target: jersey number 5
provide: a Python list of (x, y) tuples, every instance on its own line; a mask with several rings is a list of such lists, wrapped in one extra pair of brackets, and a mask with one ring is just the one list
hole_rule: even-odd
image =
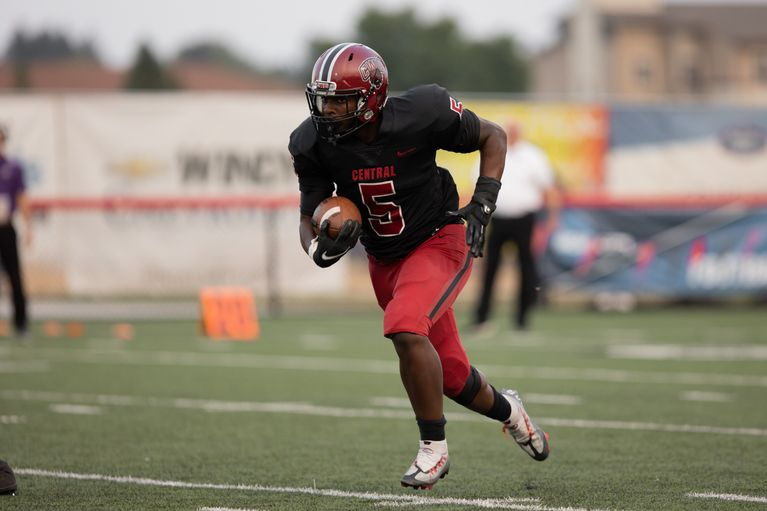
[(375, 183), (359, 183), (359, 188), (362, 199), (370, 214), (369, 222), (373, 230), (381, 237), (387, 237), (399, 235), (404, 230), (405, 224), (402, 214), (401, 207), (393, 202), (384, 200), (395, 195), (395, 190), (393, 181), (386, 181)]

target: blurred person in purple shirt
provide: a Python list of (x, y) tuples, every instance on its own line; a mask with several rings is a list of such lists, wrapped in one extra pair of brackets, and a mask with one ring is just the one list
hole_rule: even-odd
[(8, 137), (8, 129), (0, 124), (0, 263), (8, 278), (11, 288), (14, 312), (14, 330), (17, 337), (25, 337), (27, 333), (28, 323), (26, 301), (17, 241), (17, 235), (13, 222), (16, 211), (20, 213), (24, 223), (24, 245), (29, 246), (32, 240), (31, 212), (27, 198), (23, 170), (19, 163), (8, 158), (5, 153), (5, 148)]

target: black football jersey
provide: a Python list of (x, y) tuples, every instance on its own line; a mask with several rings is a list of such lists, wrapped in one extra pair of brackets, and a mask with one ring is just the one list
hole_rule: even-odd
[(458, 195), (454, 180), (448, 171), (438, 166), (435, 160), (437, 149), (466, 153), (478, 150), (479, 120), (473, 112), (465, 108), (442, 87), (433, 84), (416, 87), (399, 96), (389, 98), (381, 113), (381, 124), (379, 134), (373, 143), (367, 145), (353, 136), (346, 137), (334, 144), (319, 138), (311, 118), (307, 118), (290, 136), (289, 148), (298, 178), (301, 195), (300, 214), (310, 216), (320, 201), (334, 193), (352, 199), (362, 214), (362, 234), (360, 240), (368, 253), (380, 260), (400, 259), (404, 257), (444, 225), (461, 221), (446, 212), (458, 209)]

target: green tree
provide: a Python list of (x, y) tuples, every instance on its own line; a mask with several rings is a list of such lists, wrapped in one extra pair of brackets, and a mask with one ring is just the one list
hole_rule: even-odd
[(178, 88), (177, 84), (170, 74), (165, 70), (156, 58), (148, 45), (145, 43), (140, 45), (138, 52), (133, 64), (129, 70), (123, 87), (126, 89), (141, 90), (155, 90), (174, 89)]
[(68, 37), (58, 31), (44, 31), (34, 34), (29, 34), (18, 29), (14, 34), (5, 52), (5, 58), (12, 62), (31, 62), (49, 60), (80, 59), (99, 61), (97, 53), (90, 42), (86, 42), (79, 44), (71, 42)]
[[(366, 11), (359, 20), (353, 40), (369, 45), (382, 55), (390, 71), (390, 87), (394, 90), (404, 90), (419, 84), (437, 83), (453, 91), (515, 93), (527, 91), (528, 83), (528, 64), (512, 36), (502, 36), (483, 41), (472, 41), (463, 36), (455, 20), (447, 17), (430, 24), (419, 22), (412, 8), (390, 13), (373, 8)], [(309, 75), (314, 61), (321, 51), (339, 42), (325, 39), (316, 39), (310, 45), (311, 61), (305, 67), (305, 76)]]
[(227, 46), (217, 41), (204, 41), (184, 47), (180, 50), (176, 59), (179, 62), (187, 62), (211, 64), (232, 69), (251, 72), (255, 69), (249, 62)]
[(19, 90), (29, 89), (31, 84), (30, 83), (28, 64), (23, 60), (17, 60), (12, 63), (12, 74), (13, 88)]

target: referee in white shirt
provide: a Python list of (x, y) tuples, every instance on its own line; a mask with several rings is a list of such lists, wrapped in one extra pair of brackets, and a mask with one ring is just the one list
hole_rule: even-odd
[(479, 332), (488, 326), (488, 318), (491, 311), (493, 288), (504, 245), (512, 241), (516, 247), (519, 272), (518, 298), (512, 305), (513, 323), (516, 329), (525, 331), (529, 326), (529, 314), (536, 301), (539, 278), (532, 250), (532, 237), (537, 214), (545, 208), (548, 212), (547, 228), (550, 232), (557, 226), (562, 199), (549, 159), (540, 148), (521, 138), (519, 125), (512, 124), (507, 127), (508, 145), (502, 184), (497, 201), (497, 208), (491, 218), (485, 251), (484, 273), (480, 297), (475, 310), (474, 331)]

